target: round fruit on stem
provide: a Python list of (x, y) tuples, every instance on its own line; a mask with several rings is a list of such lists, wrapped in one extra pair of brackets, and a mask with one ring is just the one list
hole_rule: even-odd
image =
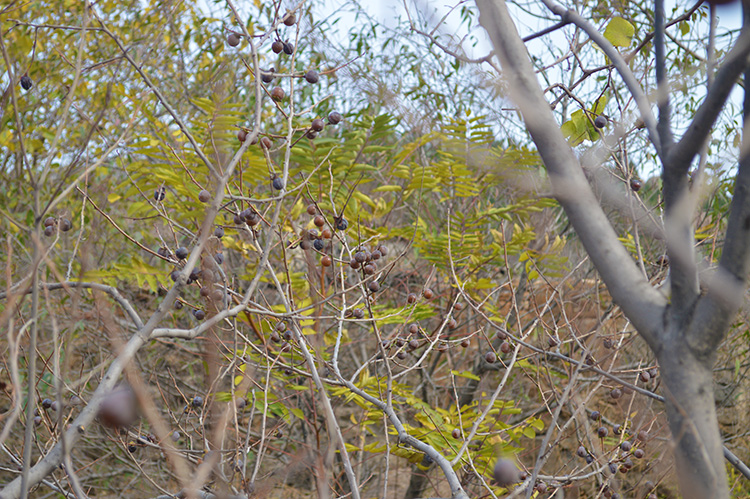
[(227, 38), (227, 42), (229, 46), (236, 47), (240, 42), (240, 38), (237, 34), (233, 33), (230, 33)]
[(341, 122), (342, 118), (342, 115), (338, 112), (336, 111), (332, 111), (328, 116), (328, 120), (329, 124), (334, 125), (336, 125)]
[(294, 13), (288, 12), (284, 15), (283, 22), (286, 26), (293, 26), (296, 22), (296, 16)]
[(284, 100), (285, 96), (285, 94), (284, 90), (280, 87), (275, 87), (271, 90), (270, 94), (273, 100), (278, 102)]
[(319, 79), (319, 75), (318, 75), (317, 71), (310, 69), (304, 76), (305, 80), (309, 83), (312, 84), (318, 83)]
[(594, 121), (595, 126), (600, 129), (604, 128), (607, 124), (607, 120), (604, 116), (600, 115), (599, 117), (598, 115)]
[(279, 40), (277, 40), (272, 43), (272, 51), (277, 54), (281, 53), (283, 50), (283, 44), (284, 43)]
[(32, 81), (28, 75), (21, 76), (20, 83), (23, 89), (27, 91), (33, 86)]

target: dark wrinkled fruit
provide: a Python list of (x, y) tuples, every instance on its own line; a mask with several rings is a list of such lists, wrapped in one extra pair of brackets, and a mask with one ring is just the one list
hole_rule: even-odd
[(411, 339), (409, 342), (409, 348), (413, 350), (419, 347), (419, 340), (415, 339)]
[(501, 458), (496, 462), (493, 472), (493, 476), (496, 482), (499, 486), (506, 487), (518, 482), (520, 478), (520, 473), (515, 463), (508, 459)]
[(277, 54), (281, 53), (283, 50), (283, 43), (278, 40), (273, 42), (271, 47), (273, 52)]
[(262, 82), (267, 84), (272, 82), (275, 78), (274, 73), (275, 69), (274, 68), (270, 68), (265, 71), (261, 71), (261, 80)]
[(201, 190), (198, 196), (199, 201), (203, 202), (204, 203), (208, 202), (210, 199), (210, 192), (204, 189), (202, 190)]
[(364, 266), (363, 270), (366, 275), (372, 275), (375, 273), (376, 269), (376, 268), (373, 264), (369, 264)]
[(319, 80), (319, 76), (316, 70), (309, 70), (304, 76), (305, 79), (308, 83), (313, 84), (317, 83)]
[(325, 123), (322, 119), (318, 118), (312, 121), (311, 125), (311, 129), (314, 131), (319, 132), (323, 130), (325, 125)]
[(415, 335), (419, 333), (419, 328), (418, 324), (414, 323), (415, 324), (411, 324), (408, 329), (409, 333)]
[(305, 135), (306, 137), (311, 140), (317, 138), (318, 134), (319, 133), (311, 129), (305, 133)]
[(380, 285), (377, 281), (373, 281), (368, 284), (368, 288), (372, 293), (379, 291), (380, 287)]
[(114, 428), (127, 427), (135, 423), (138, 418), (137, 409), (137, 402), (135, 394), (129, 386), (121, 385), (112, 390), (103, 400), (97, 413), (97, 417), (102, 424)]
[(600, 129), (605, 127), (607, 123), (607, 121), (605, 117), (600, 115), (599, 117), (598, 115), (594, 121), (595, 126)]
[(292, 55), (294, 51), (294, 46), (291, 44), (287, 42), (283, 42), (283, 49), (284, 53), (288, 55)]
[(64, 218), (60, 220), (60, 229), (62, 232), (66, 232), (72, 229), (72, 222), (68, 219)]
[(358, 309), (354, 309), (353, 314), (353, 316), (357, 319), (363, 319), (365, 314), (363, 309), (359, 308)]
[(273, 144), (272, 140), (268, 137), (262, 137), (260, 140), (260, 144), (262, 148), (269, 149), (271, 148)]
[(281, 190), (284, 189), (284, 184), (283, 180), (279, 177), (275, 177), (272, 182), (273, 188), (277, 190)]
[(40, 416), (35, 416), (34, 419), (34, 423), (36, 426), (40, 425), (42, 421), (42, 417)]
[(622, 394), (622, 390), (618, 388), (614, 388), (610, 393), (611, 398), (616, 399), (614, 400), (621, 398)]
[(32, 81), (28, 75), (25, 75), (21, 77), (20, 82), (21, 85), (24, 90), (28, 90), (33, 86)]
[(280, 87), (274, 87), (271, 91), (270, 96), (271, 94), (272, 99), (276, 101), (281, 101), (285, 98), (285, 94), (284, 90)]
[(497, 356), (494, 352), (490, 351), (485, 354), (485, 361), (490, 364), (494, 364), (497, 360)]
[(157, 202), (159, 201), (163, 201), (165, 198), (165, 189), (162, 185), (162, 187), (157, 188), (154, 193), (154, 198)]
[(57, 220), (53, 217), (47, 217), (44, 221), (43, 225), (46, 227), (49, 227), (54, 225), (56, 221)]
[(188, 252), (187, 248), (183, 247), (179, 247), (175, 252), (176, 257), (181, 260), (186, 258), (188, 256)]
[(243, 141), (244, 143), (247, 138), (248, 134), (246, 130), (240, 129), (237, 134), (237, 136), (238, 140), (242, 143)]
[(214, 256), (215, 261), (220, 265), (223, 264), (224, 258), (222, 253), (216, 253)]
[(293, 13), (287, 13), (283, 19), (283, 23), (287, 26), (293, 26), (296, 22), (296, 15)]
[(329, 124), (336, 125), (341, 122), (342, 119), (342, 115), (338, 112), (336, 111), (332, 111), (328, 116), (328, 120)]
[(230, 46), (235, 47), (240, 44), (240, 38), (237, 34), (233, 33), (230, 33), (227, 38), (227, 42)]
[(45, 410), (50, 408), (52, 404), (52, 400), (48, 398), (46, 398), (42, 400), (41, 405), (44, 410), (45, 408)]
[(642, 371), (639, 375), (640, 380), (645, 383), (650, 381), (651, 378), (649, 373), (646, 371)]
[(348, 227), (348, 223), (346, 219), (342, 217), (336, 220), (336, 229), (340, 231), (345, 231)]

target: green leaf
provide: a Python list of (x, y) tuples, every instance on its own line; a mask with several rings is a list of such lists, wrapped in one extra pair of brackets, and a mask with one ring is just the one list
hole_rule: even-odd
[(610, 20), (605, 30), (604, 37), (613, 45), (619, 47), (628, 47), (632, 44), (632, 39), (635, 33), (635, 29), (633, 25), (622, 17), (615, 17)]

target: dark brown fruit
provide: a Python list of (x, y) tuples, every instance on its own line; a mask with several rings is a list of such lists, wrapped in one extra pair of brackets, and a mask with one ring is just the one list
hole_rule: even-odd
[(292, 55), (294, 51), (294, 46), (291, 44), (287, 42), (283, 42), (282, 44), (284, 53), (288, 55)]
[(286, 26), (293, 26), (296, 22), (296, 15), (293, 13), (286, 13), (283, 22)]
[(64, 218), (60, 220), (60, 229), (62, 232), (66, 232), (72, 229), (72, 222), (68, 219)]
[(502, 343), (501, 342), (500, 348), (501, 352), (505, 354), (509, 353), (512, 349), (511, 345), (507, 341)]
[(514, 462), (508, 459), (502, 458), (496, 462), (493, 472), (493, 476), (496, 482), (499, 486), (506, 487), (518, 482), (520, 478), (519, 470)]
[(469, 339), (465, 339), (461, 341), (461, 346), (464, 348), (468, 348), (470, 345), (470, 343)]
[(56, 221), (57, 220), (53, 217), (47, 217), (44, 221), (43, 225), (46, 227), (49, 227), (54, 225)]
[(409, 293), (407, 296), (407, 302), (408, 304), (412, 304), (416, 302), (417, 298), (416, 294), (412, 293)]
[(308, 83), (313, 84), (317, 83), (319, 80), (319, 76), (316, 70), (309, 70), (304, 76), (305, 79)]
[(448, 324), (449, 329), (453, 329), (457, 328), (457, 322), (455, 319), (451, 318), (448, 322), (447, 326)]
[(380, 284), (376, 281), (371, 281), (368, 285), (368, 289), (372, 292), (374, 293), (380, 290)]
[(461, 433), (459, 429), (457, 428), (452, 431), (452, 436), (454, 439), (458, 439), (461, 437)]
[(622, 397), (622, 390), (618, 388), (614, 388), (610, 393), (611, 398), (616, 400)]
[(325, 218), (321, 215), (317, 215), (314, 219), (314, 225), (316, 225), (318, 227), (323, 227), (325, 224)]
[(365, 314), (363, 309), (359, 308), (358, 309), (354, 309), (353, 314), (353, 316), (357, 319), (363, 319)]
[(137, 402), (135, 394), (129, 386), (125, 385), (121, 385), (116, 387), (108, 394), (104, 397), (98, 410), (97, 417), (102, 424), (114, 428), (121, 428), (130, 426), (135, 423), (138, 418), (137, 407)]
[(423, 296), (428, 300), (432, 299), (434, 296), (434, 292), (429, 288), (425, 288), (423, 291)]
[(28, 91), (32, 86), (33, 86), (32, 81), (28, 75), (21, 76), (20, 83), (23, 89)]
[(601, 417), (601, 415), (599, 411), (592, 411), (592, 413), (590, 415), (590, 419), (594, 421), (598, 421)]
[(52, 400), (48, 398), (44, 398), (41, 403), (41, 407), (46, 410), (50, 408), (52, 404)]
[(597, 431), (598, 436), (601, 438), (605, 438), (608, 434), (608, 429), (605, 427), (599, 427)]
[(260, 144), (262, 148), (269, 149), (271, 148), (273, 144), (272, 140), (268, 137), (263, 136), (260, 140)]
[(606, 126), (607, 122), (606, 118), (605, 117), (600, 115), (599, 117), (598, 115), (594, 121), (595, 126), (600, 129), (604, 128)]
[(261, 71), (261, 80), (262, 82), (267, 84), (272, 82), (275, 78), (274, 73), (275, 69), (274, 68), (270, 68), (265, 71)]
[(332, 125), (336, 125), (341, 122), (342, 118), (342, 116), (339, 112), (335, 111), (332, 111), (328, 116), (328, 123)]
[(237, 134), (237, 136), (238, 140), (242, 143), (246, 141), (248, 134), (246, 130), (240, 129)]
[(310, 129), (305, 134), (306, 137), (311, 140), (317, 138), (318, 134), (319, 133), (314, 130)]
[(277, 40), (273, 42), (271, 47), (273, 52), (277, 54), (281, 53), (283, 50), (283, 44), (281, 41)]
[(637, 192), (641, 189), (642, 185), (642, 181), (640, 179), (636, 178), (631, 178), (630, 182), (630, 186), (633, 191)]
[(349, 264), (351, 268), (356, 270), (356, 269), (360, 268), (361, 264), (356, 259), (352, 259)]
[(376, 269), (376, 267), (372, 264), (368, 264), (364, 266), (363, 270), (366, 275), (372, 275), (375, 273)]
[(321, 237), (324, 239), (331, 239), (332, 235), (332, 233), (330, 229), (326, 228), (321, 231)]
[(418, 324), (414, 323), (410, 325), (408, 329), (409, 333), (415, 335), (419, 333), (419, 328)]
[(240, 42), (240, 38), (237, 34), (233, 33), (230, 33), (227, 38), (227, 42), (229, 46), (236, 47)]
[(417, 340), (416, 338), (409, 341), (409, 348), (413, 350), (419, 347), (419, 340)]
[(639, 373), (639, 377), (641, 381), (645, 383), (649, 382), (651, 378), (649, 373), (647, 371), (643, 371)]
[(325, 123), (322, 119), (318, 118), (312, 121), (311, 125), (311, 129), (314, 131), (319, 132), (323, 130), (325, 125)]
[(321, 265), (324, 267), (328, 267), (332, 265), (332, 258), (329, 256), (327, 255), (321, 258)]
[(643, 449), (638, 448), (633, 452), (633, 456), (639, 459), (644, 457), (645, 453)]
[(314, 215), (317, 213), (317, 209), (314, 204), (309, 204), (311, 205), (308, 205), (306, 210), (309, 215)]
[(485, 361), (490, 364), (494, 364), (497, 360), (497, 356), (494, 352), (490, 351), (485, 354)]
[(397, 354), (397, 358), (401, 360), (404, 360), (406, 357), (406, 353), (403, 351), (399, 351)]
[(284, 90), (280, 87), (275, 87), (271, 90), (270, 94), (273, 100), (278, 101), (276, 102), (281, 101), (285, 99), (285, 94)]
[(201, 190), (198, 196), (199, 201), (205, 203), (209, 201), (210, 199), (210, 192), (204, 189), (202, 190)]

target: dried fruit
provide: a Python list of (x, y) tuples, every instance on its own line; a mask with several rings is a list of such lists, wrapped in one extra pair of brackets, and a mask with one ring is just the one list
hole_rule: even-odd
[(266, 84), (270, 83), (274, 80), (275, 76), (274, 74), (275, 70), (274, 68), (270, 68), (264, 71), (261, 71), (261, 81)]
[(380, 284), (376, 281), (371, 281), (368, 285), (368, 289), (372, 292), (374, 293), (380, 290)]
[(240, 38), (237, 34), (233, 33), (230, 33), (227, 38), (227, 42), (229, 46), (236, 47), (240, 42)]
[(72, 229), (72, 223), (69, 219), (65, 218), (64, 218), (60, 220), (60, 229), (62, 232), (66, 232)]
[(332, 125), (336, 125), (341, 122), (342, 118), (342, 116), (339, 112), (335, 111), (332, 111), (328, 116), (328, 123)]
[(631, 189), (635, 192), (638, 192), (642, 187), (642, 181), (639, 179), (634, 177), (630, 179), (630, 185)]
[(28, 75), (21, 76), (20, 83), (23, 89), (28, 91), (32, 86), (33, 86), (32, 81)]
[(285, 15), (283, 22), (286, 26), (293, 26), (296, 22), (296, 15), (293, 13), (288, 12)]
[(342, 217), (339, 217), (339, 218), (335, 220), (336, 225), (336, 229), (340, 231), (345, 231), (348, 227), (348, 223), (346, 219)]
[(288, 55), (292, 55), (294, 51), (294, 46), (291, 44), (287, 42), (282, 42), (283, 49), (284, 53)]
[(497, 355), (492, 351), (485, 353), (485, 361), (490, 364), (496, 363), (497, 359)]
[(240, 129), (237, 134), (238, 141), (239, 140), (242, 144), (247, 139), (248, 133), (248, 132), (243, 129)]
[(425, 288), (423, 291), (423, 296), (428, 300), (432, 299), (434, 296), (434, 292), (429, 288)]
[(175, 252), (176, 257), (180, 260), (187, 258), (187, 257), (189, 253), (186, 247), (179, 247)]
[(500, 348), (501, 352), (505, 354), (509, 353), (512, 349), (511, 345), (507, 341), (503, 341), (505, 342), (501, 343)]
[(325, 125), (325, 123), (323, 119), (317, 118), (312, 121), (311, 125), (311, 129), (314, 131), (319, 132), (323, 130)]
[(273, 42), (271, 47), (273, 52), (277, 54), (281, 53), (283, 50), (283, 43), (279, 40), (277, 40)]
[(412, 304), (416, 302), (417, 298), (416, 294), (412, 293), (409, 293), (407, 296), (407, 302), (408, 304)]
[(313, 84), (317, 83), (319, 80), (319, 76), (317, 72), (317, 71), (310, 69), (304, 76), (305, 79), (308, 83)]
[(199, 193), (198, 197), (199, 201), (205, 203), (209, 201), (210, 199), (210, 192), (204, 189), (199, 192)]
[(284, 90), (280, 87), (275, 87), (271, 90), (270, 94), (273, 100), (278, 101), (276, 102), (281, 101), (285, 98), (285, 94)]
[(53, 217), (47, 217), (44, 221), (43, 225), (46, 227), (49, 227), (54, 225), (56, 221), (57, 220)]
[(201, 320), (205, 319), (205, 312), (202, 310), (198, 309), (193, 311), (193, 314), (197, 320)]
[(283, 190), (285, 186), (283, 180), (279, 177), (274, 177), (272, 184), (273, 188), (277, 190)]
[(165, 190), (164, 186), (160, 186), (162, 187), (157, 188), (154, 193), (154, 197), (155, 201), (159, 202), (164, 200), (165, 198)]
[(509, 459), (502, 458), (497, 461), (494, 467), (493, 474), (495, 481), (499, 486), (506, 487), (518, 482), (520, 478), (519, 470), (514, 462)]
[(615, 399), (619, 399), (622, 395), (622, 390), (618, 388), (614, 388), (610, 393), (611, 398), (617, 400)]

